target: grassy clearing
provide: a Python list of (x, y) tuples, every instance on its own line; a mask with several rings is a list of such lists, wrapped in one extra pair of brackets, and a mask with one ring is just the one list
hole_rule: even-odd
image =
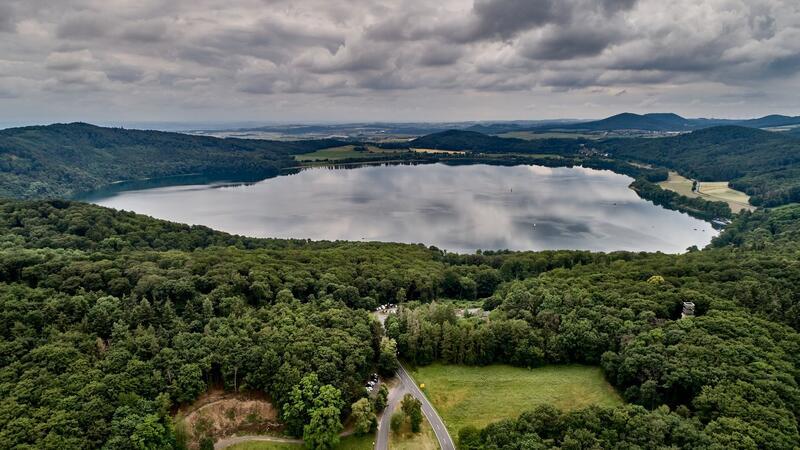
[(463, 155), (467, 152), (460, 150), (442, 150), (436, 149), (416, 148), (410, 149), (414, 152), (419, 153), (442, 154), (459, 154)]
[(372, 146), (367, 146), (367, 151), (355, 151), (355, 146), (350, 145), (345, 146), (323, 149), (308, 154), (296, 155), (295, 160), (303, 162), (311, 162), (325, 160), (339, 160), (351, 158), (366, 158), (382, 156), (388, 153), (397, 153), (404, 150), (383, 149)]
[(658, 183), (659, 186), (663, 188), (677, 193), (684, 196), (692, 198), (700, 197), (700, 195), (692, 190), (693, 181), (680, 175), (676, 172), (670, 171), (667, 180)]
[(412, 374), (417, 383), (424, 383), (426, 394), (437, 409), (451, 433), (456, 436), (461, 428), (470, 425), (481, 427), (502, 419), (516, 417), (521, 413), (543, 404), (550, 404), (563, 410), (575, 410), (593, 405), (614, 406), (622, 404), (622, 398), (605, 379), (600, 368), (580, 365), (551, 366), (529, 369), (500, 365), (481, 367), (454, 366), (434, 364), (429, 366), (417, 368)]
[(742, 192), (730, 188), (728, 182), (701, 182), (699, 185), (699, 191), (701, 195), (717, 198), (730, 204), (733, 211), (738, 212), (733, 206), (738, 206), (741, 210), (746, 207), (750, 207), (749, 202), (749, 196)]
[[(390, 450), (437, 450), (440, 448), (433, 429), (427, 420), (423, 419), (421, 431), (415, 434), (411, 430), (409, 421), (404, 424), (398, 433), (390, 432), (388, 446)], [(399, 403), (394, 411), (401, 411)]]
[[(231, 450), (301, 450), (305, 448), (302, 444), (283, 443), (264, 441), (252, 441), (234, 445), (227, 448)], [(334, 448), (337, 450), (369, 450), (374, 448), (374, 435), (361, 436), (363, 437), (349, 436), (341, 439), (340, 444)]]
[(745, 209), (751, 210), (756, 209), (749, 202), (749, 196), (742, 192), (730, 188), (727, 182), (698, 182), (698, 192), (692, 191), (693, 181), (678, 174), (670, 170), (668, 180), (658, 183), (661, 188), (673, 191), (681, 195), (692, 198), (702, 198), (712, 201), (721, 201), (726, 202), (735, 214)]

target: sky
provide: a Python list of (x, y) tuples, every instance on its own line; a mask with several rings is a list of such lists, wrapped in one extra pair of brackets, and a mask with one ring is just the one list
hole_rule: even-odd
[(0, 5), (0, 125), (82, 121), (99, 123), (162, 122), (307, 122), (525, 120), (564, 118), (598, 118), (621, 112), (674, 112), (689, 117), (745, 118), (774, 113), (800, 115), (800, 0), (225, 0), (1, 0)]

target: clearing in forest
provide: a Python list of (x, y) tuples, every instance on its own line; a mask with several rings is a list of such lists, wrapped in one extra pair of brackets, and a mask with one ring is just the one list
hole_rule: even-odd
[(339, 147), (329, 148), (318, 150), (312, 153), (296, 155), (295, 160), (303, 162), (310, 162), (326, 160), (331, 161), (355, 158), (365, 158), (385, 156), (386, 154), (402, 152), (406, 150), (383, 149), (372, 146), (364, 146), (362, 150), (357, 150), (355, 145), (347, 145)]
[(533, 409), (538, 405), (549, 404), (566, 411), (584, 408), (592, 405), (605, 406), (616, 406), (623, 403), (621, 397), (605, 379), (599, 367), (576, 365), (554, 365), (531, 369), (500, 365), (479, 367), (434, 364), (416, 369), (411, 373), (417, 383), (424, 384), (424, 391), (441, 416), (453, 437), (457, 436), (460, 429), (469, 425), (481, 428), (493, 422), (508, 418), (515, 418), (522, 412)]
[(416, 148), (410, 149), (414, 152), (419, 153), (442, 154), (457, 154), (462, 155), (466, 153), (465, 151), (461, 150), (442, 150), (438, 149)]
[(657, 184), (664, 189), (670, 190), (684, 196), (692, 198), (701, 198), (711, 201), (721, 201), (726, 202), (734, 213), (738, 213), (745, 209), (750, 210), (756, 209), (749, 202), (749, 196), (742, 192), (730, 188), (728, 182), (698, 182), (698, 187), (697, 191), (692, 191), (693, 180), (683, 177), (676, 172), (670, 171), (667, 180)]
[(278, 420), (277, 411), (269, 400), (264, 394), (257, 392), (231, 393), (217, 389), (213, 389), (203, 395), (191, 405), (182, 408), (175, 417), (176, 428), (186, 436), (189, 448), (198, 448), (201, 440), (208, 438), (215, 441), (223, 437), (238, 434), (279, 434), (282, 426)]

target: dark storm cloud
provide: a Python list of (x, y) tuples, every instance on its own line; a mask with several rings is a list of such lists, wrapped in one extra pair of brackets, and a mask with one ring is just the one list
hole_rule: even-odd
[(16, 30), (15, 14), (14, 10), (8, 5), (0, 4), (0, 32), (12, 32)]
[(469, 37), (474, 38), (483, 38), (498, 37), (507, 39), (522, 31), (549, 23), (564, 23), (568, 22), (572, 14), (569, 1), (553, 0), (475, 0), (473, 11), (477, 22)]
[(541, 38), (534, 41), (528, 45), (522, 45), (521, 54), (529, 59), (540, 60), (564, 60), (592, 56), (599, 54), (612, 44), (621, 40), (622, 35), (619, 31), (612, 29), (590, 28), (564, 29), (558, 28), (548, 32)]
[(495, 38), (504, 39), (510, 39), (530, 30), (546, 25), (567, 26), (571, 24), (583, 21), (585, 17), (594, 14), (600, 14), (606, 18), (631, 8), (635, 5), (637, 0), (603, 0), (598, 2), (593, 0), (475, 0), (472, 12), (473, 20), (462, 29), (458, 29), (451, 37), (464, 41)]
[(74, 39), (89, 40), (99, 38), (109, 34), (112, 28), (112, 23), (100, 14), (86, 13), (80, 13), (68, 16), (57, 25), (56, 32), (58, 37), (64, 39)]
[(408, 98), (444, 115), (450, 103), (473, 101), (478, 105), (496, 105), (486, 113), (512, 111), (505, 100), (519, 101), (514, 110), (523, 116), (531, 103), (565, 105), (552, 114), (581, 117), (584, 106), (605, 102), (642, 108), (681, 92), (680, 98), (728, 102), (736, 92), (764, 92), (765, 96), (750, 99), (765, 106), (776, 98), (800, 104), (796, 87), (800, 79), (800, 3), (795, 0), (509, 0), (249, 0), (115, 0), (4, 0), (0, 5), (0, 87), (33, 109), (47, 110), (56, 100), (72, 99), (96, 108), (149, 103), (190, 110), (235, 108), (245, 111), (277, 105), (337, 108), (342, 104), (356, 111), (363, 104), (383, 105)]
[(456, 63), (464, 53), (460, 47), (443, 45), (429, 45), (421, 50), (418, 62), (423, 66), (447, 66)]

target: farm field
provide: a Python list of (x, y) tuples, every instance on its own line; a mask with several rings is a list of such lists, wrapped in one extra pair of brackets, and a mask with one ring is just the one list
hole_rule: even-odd
[(728, 182), (698, 182), (698, 192), (692, 191), (692, 187), (693, 181), (680, 175), (676, 172), (670, 171), (668, 179), (657, 184), (663, 188), (673, 191), (681, 195), (692, 198), (697, 197), (712, 201), (721, 201), (726, 202), (735, 214), (745, 209), (750, 210), (756, 209), (749, 202), (749, 196), (742, 192), (732, 189), (728, 186)]
[(593, 405), (606, 406), (615, 406), (623, 403), (621, 397), (605, 379), (599, 367), (575, 365), (551, 366), (530, 369), (501, 365), (474, 367), (433, 364), (429, 366), (416, 368), (411, 374), (417, 383), (424, 384), (425, 393), (438, 411), (452, 435), (457, 437), (459, 429), (470, 425), (481, 428), (493, 422), (507, 418), (515, 418), (521, 413), (543, 404), (549, 404), (564, 410), (576, 410)]
[(389, 150), (367, 145), (367, 151), (356, 151), (354, 145), (347, 145), (345, 146), (322, 149), (314, 152), (295, 156), (295, 160), (303, 162), (311, 162), (325, 160), (338, 160), (352, 158), (365, 158), (383, 156), (388, 153), (397, 153), (402, 152), (397, 150)]
[(419, 153), (442, 154), (459, 154), (464, 155), (466, 152), (462, 150), (442, 150), (438, 149), (416, 148), (410, 149), (414, 152)]

